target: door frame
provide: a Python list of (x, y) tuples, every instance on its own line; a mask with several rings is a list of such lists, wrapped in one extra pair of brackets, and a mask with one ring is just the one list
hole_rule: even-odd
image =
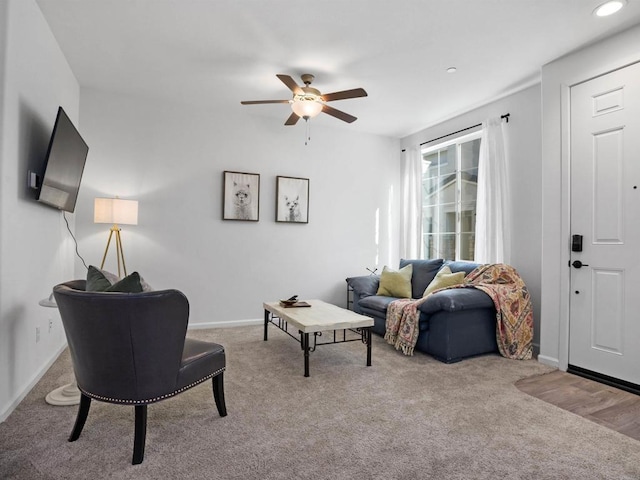
[(625, 68), (640, 62), (640, 58), (633, 61), (622, 63), (618, 66), (603, 70), (575, 81), (570, 84), (561, 84), (560, 103), (561, 149), (561, 243), (560, 259), (562, 268), (560, 270), (560, 293), (558, 345), (558, 368), (563, 371), (567, 370), (569, 363), (569, 346), (571, 278), (571, 269), (569, 265), (571, 256), (570, 242), (571, 230), (571, 101), (571, 88), (594, 79)]

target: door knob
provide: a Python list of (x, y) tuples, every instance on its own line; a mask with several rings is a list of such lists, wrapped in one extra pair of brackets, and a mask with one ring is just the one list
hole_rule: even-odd
[(588, 264), (584, 264), (579, 260), (575, 260), (572, 264), (573, 267), (578, 269), (584, 266), (589, 266)]

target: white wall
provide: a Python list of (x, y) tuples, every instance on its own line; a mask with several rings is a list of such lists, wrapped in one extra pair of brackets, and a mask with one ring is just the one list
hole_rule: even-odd
[[(57, 310), (40, 307), (37, 302), (50, 294), (53, 285), (67, 279), (73, 274), (72, 244), (60, 213), (35, 201), (26, 181), (28, 169), (41, 171), (58, 106), (62, 105), (77, 125), (79, 106), (79, 86), (34, 0), (9, 0), (0, 3), (0, 59), (3, 73), (0, 79), (0, 168), (2, 185), (0, 189), (0, 338), (0, 420), (4, 420), (63, 348), (65, 340)], [(40, 341), (36, 343), (36, 328), (40, 328)], [(73, 226), (73, 214), (69, 218)], [(53, 325), (49, 331), (49, 319)]]
[(542, 174), (543, 202), (542, 328), (540, 361), (566, 369), (568, 362), (569, 269), (567, 265), (569, 260), (569, 178), (568, 133), (569, 106), (568, 95), (570, 86), (609, 72), (640, 60), (640, 27), (635, 27), (627, 31), (557, 60), (542, 68), (543, 154)]
[(535, 85), (524, 90), (402, 139), (402, 148), (421, 143), (482, 122), (487, 118), (510, 113), (506, 142), (507, 153), (510, 164), (510, 180), (512, 195), (512, 239), (511, 246), (512, 258), (511, 263), (524, 280), (531, 294), (534, 316), (534, 345), (538, 346), (540, 337), (541, 287), (541, 216), (542, 194), (540, 189), (541, 179), (541, 128), (540, 85)]
[[(139, 200), (139, 226), (122, 226), (123, 245), (128, 273), (137, 270), (155, 288), (178, 288), (188, 296), (191, 307), (191, 325), (212, 324), (219, 326), (263, 318), (262, 302), (298, 294), (301, 298), (317, 298), (346, 306), (346, 277), (369, 273), (364, 269), (398, 264), (397, 223), (400, 148), (398, 139), (355, 133), (348, 128), (332, 128), (312, 119), (311, 142), (304, 146), (305, 124), (285, 128), (286, 109), (280, 119), (257, 116), (237, 102), (221, 102), (221, 108), (213, 110), (155, 100), (83, 89), (81, 95), (82, 128), (90, 149), (77, 208), (77, 234), (81, 252), (89, 264), (100, 264), (108, 235), (108, 225), (93, 224), (93, 199), (97, 196), (116, 196)], [(261, 185), (259, 222), (222, 221), (222, 179), (224, 170), (259, 173)], [(308, 225), (275, 223), (275, 188), (277, 175), (310, 178), (310, 208)], [(110, 250), (106, 268), (115, 272), (115, 252)], [(84, 267), (76, 262), (76, 276), (85, 276)]]

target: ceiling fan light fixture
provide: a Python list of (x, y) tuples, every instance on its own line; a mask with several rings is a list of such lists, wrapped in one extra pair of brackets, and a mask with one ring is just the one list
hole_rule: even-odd
[(306, 119), (313, 118), (322, 112), (323, 106), (316, 98), (309, 96), (296, 96), (291, 105), (293, 112), (300, 117)]
[(612, 0), (604, 3), (600, 5), (594, 10), (593, 14), (598, 17), (603, 17), (611, 15), (617, 12), (621, 9), (627, 4), (626, 0)]

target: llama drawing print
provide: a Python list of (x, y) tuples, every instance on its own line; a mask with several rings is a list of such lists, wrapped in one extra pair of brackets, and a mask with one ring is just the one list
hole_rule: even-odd
[(235, 207), (235, 218), (239, 220), (251, 220), (251, 210), (252, 196), (250, 186), (249, 184), (238, 185), (235, 181), (233, 184), (233, 200)]
[(259, 221), (259, 198), (260, 178), (259, 174), (239, 172), (225, 171), (223, 183), (223, 220)]
[(290, 223), (308, 223), (309, 205), (309, 179), (293, 177), (278, 176), (276, 187), (276, 221)]
[(286, 194), (284, 198), (285, 200), (285, 205), (287, 210), (286, 221), (291, 222), (301, 222), (301, 215), (299, 205), (299, 194), (294, 198), (289, 198)]

